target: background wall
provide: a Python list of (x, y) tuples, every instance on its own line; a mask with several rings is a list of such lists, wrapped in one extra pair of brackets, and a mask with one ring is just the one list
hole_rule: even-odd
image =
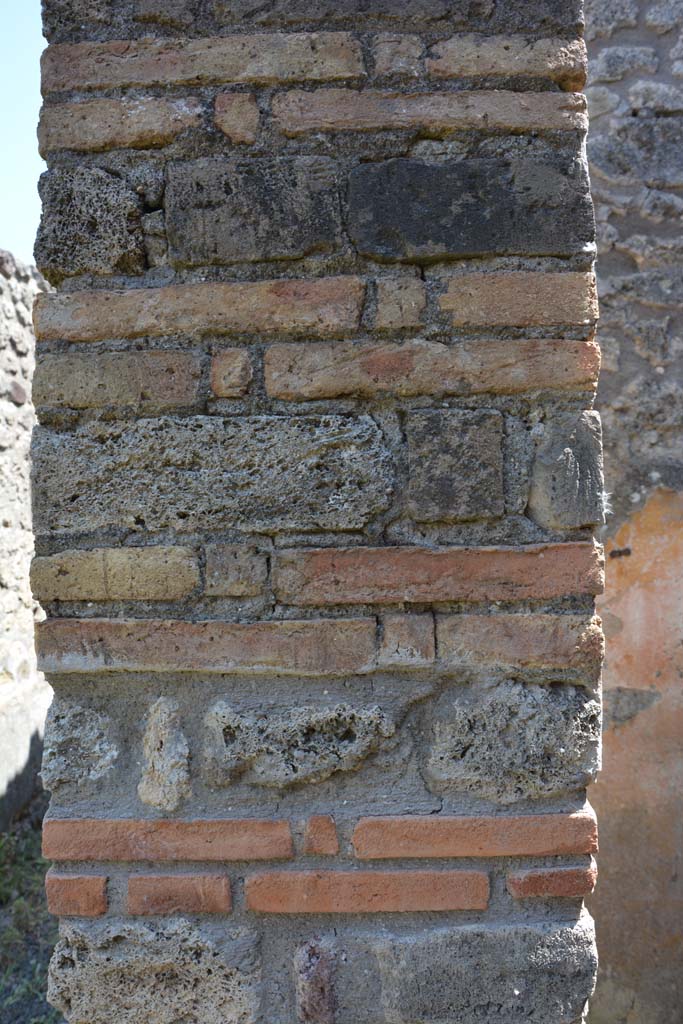
[(683, 237), (683, 5), (675, 0), (591, 0), (586, 8), (591, 126), (588, 146), (598, 226), (603, 368), (597, 406), (604, 420), (606, 484), (614, 508), (607, 527), (607, 591), (600, 604), (606, 634), (604, 767), (590, 794), (599, 816), (601, 837), (600, 880), (591, 907), (597, 926), (602, 971), (591, 1009), (591, 1024), (666, 1024), (683, 1019), (682, 943), (683, 899), (680, 865), (683, 842), (683, 704), (681, 693), (683, 626), (683, 434)]

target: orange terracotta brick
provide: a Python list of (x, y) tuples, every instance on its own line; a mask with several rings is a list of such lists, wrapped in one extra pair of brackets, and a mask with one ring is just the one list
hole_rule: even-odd
[(382, 617), (382, 639), (379, 652), (378, 663), (380, 667), (391, 667), (395, 668), (406, 667), (413, 668), (431, 665), (435, 658), (435, 635), (434, 620), (431, 614), (420, 615), (398, 614)]
[(289, 859), (294, 855), (290, 824), (285, 820), (239, 819), (181, 821), (177, 820), (93, 819), (47, 819), (43, 826), (43, 854), (46, 859), (57, 861), (93, 860), (98, 861), (236, 861)]
[(333, 856), (339, 852), (339, 844), (335, 820), (331, 815), (314, 815), (308, 819), (304, 832), (303, 853), (309, 855)]
[(528, 77), (545, 78), (557, 83), (567, 91), (580, 91), (586, 83), (587, 54), (585, 42), (579, 39), (571, 40), (557, 38), (529, 39), (525, 36), (497, 36), (485, 37), (474, 34), (460, 34), (437, 44), (427, 62), (428, 73), (436, 77), (447, 78), (482, 76)]
[(250, 144), (256, 141), (260, 123), (260, 115), (255, 98), (252, 94), (223, 92), (216, 96), (214, 111), (214, 121), (217, 128), (235, 144)]
[(140, 600), (161, 601), (173, 601), (188, 596), (200, 583), (198, 560), (194, 550), (187, 548), (158, 546), (127, 548), (103, 548), (88, 550), (66, 550), (50, 556), (36, 557), (31, 565), (31, 586), (36, 599), (44, 601), (136, 601)]
[(382, 278), (377, 281), (377, 309), (374, 327), (378, 330), (392, 330), (416, 327), (421, 324), (426, 304), (426, 292), (424, 283), (420, 280), (407, 278)]
[(112, 406), (134, 406), (143, 409), (163, 409), (192, 405), (198, 401), (201, 370), (198, 356), (179, 352), (157, 351), (156, 352), (106, 353), (95, 355), (81, 353), (39, 354), (33, 385), (33, 401), (36, 406), (66, 407), (79, 409)]
[(194, 874), (182, 874), (180, 875), (143, 875), (131, 876), (128, 881), (127, 896), (127, 912), (132, 915), (159, 915), (180, 913), (197, 914), (228, 914), (232, 908), (230, 881), (226, 875)]
[(107, 909), (107, 900), (106, 889), (108, 880), (106, 876), (98, 875), (74, 875), (62, 874), (51, 870), (46, 875), (45, 884), (48, 912), (54, 915), (61, 916), (96, 917), (105, 914)]
[(195, 99), (168, 99), (147, 97), (143, 99), (103, 99), (43, 106), (38, 127), (39, 151), (43, 157), (54, 151), (64, 149), (85, 152), (94, 152), (120, 148), (157, 148), (169, 144), (182, 132), (201, 123), (203, 111), (201, 104)]
[(361, 45), (346, 32), (322, 33), (261, 33), (253, 35), (230, 35), (197, 39), (141, 39), (57, 44), (49, 46), (43, 53), (41, 63), (43, 93), (76, 89), (106, 89), (133, 86), (204, 85), (215, 83), (270, 83), (304, 81), (324, 82), (357, 77), (364, 73)]
[(474, 910), (487, 909), (489, 894), (489, 881), (486, 873), (475, 871), (399, 871), (389, 872), (367, 871), (308, 871), (304, 872), (270, 872), (248, 877), (245, 886), (248, 909), (262, 913), (294, 914), (369, 913)]
[(372, 817), (360, 819), (354, 831), (352, 841), (356, 856), (363, 860), (411, 858), (546, 856), (569, 854), (591, 854), (597, 851), (597, 823), (592, 809), (574, 813), (519, 816), (470, 817), (424, 816)]
[(230, 349), (222, 351), (213, 357), (211, 367), (211, 388), (214, 395), (220, 398), (234, 398), (242, 396), (247, 392), (253, 375), (249, 353), (243, 349)]
[(600, 349), (595, 341), (529, 339), (525, 340), (480, 340), (449, 345), (420, 339), (399, 343), (389, 342), (356, 344), (348, 342), (273, 345), (265, 353), (265, 378), (267, 393), (273, 397), (291, 401), (352, 396), (368, 398), (384, 395), (402, 396), (493, 393), (511, 394), (544, 389), (595, 389), (600, 367)]
[(272, 107), (276, 123), (285, 134), (292, 137), (310, 132), (390, 130), (421, 130), (437, 136), (458, 130), (478, 129), (488, 131), (526, 132), (536, 130), (570, 130), (587, 131), (586, 101), (582, 95), (545, 92), (470, 91), (408, 94), (381, 90), (366, 89), (360, 92), (341, 88), (333, 88), (313, 92), (293, 91), (274, 96)]
[(48, 673), (84, 673), (110, 671), (140, 671), (159, 672), (190, 671), (223, 673), (246, 672), (287, 675), (307, 674), (312, 676), (368, 671), (373, 667), (375, 655), (375, 620), (371, 618), (270, 621), (253, 623), (236, 623), (213, 621), (195, 622), (141, 619), (128, 620), (53, 618), (37, 625), (36, 638), (41, 668)]
[(312, 280), (282, 280), (247, 282), (218, 282), (178, 285), (161, 288), (40, 294), (34, 306), (34, 324), (38, 340), (97, 341), (112, 338), (132, 338), (173, 334), (236, 333), (256, 334), (278, 332), (323, 336), (337, 336), (352, 331), (358, 326), (364, 294), (364, 283), (356, 277), (332, 277)]
[(604, 649), (604, 638), (599, 620), (582, 615), (521, 614), (471, 615), (437, 615), (436, 630), (440, 664), (450, 668), (496, 665), (514, 668), (556, 669), (575, 671), (591, 682), (599, 680)]
[(604, 561), (601, 548), (591, 543), (532, 545), (516, 548), (441, 548), (405, 547), (283, 550), (274, 555), (273, 586), (277, 599), (286, 604), (325, 605), (331, 604), (524, 600), (600, 593), (603, 587)]
[(595, 274), (574, 272), (556, 273), (525, 271), (489, 273), (468, 273), (450, 278), (447, 290), (440, 298), (440, 307), (450, 314), (455, 326), (550, 326), (566, 324), (574, 326), (594, 325), (599, 314)]
[(541, 898), (582, 898), (590, 895), (594, 890), (597, 879), (597, 863), (592, 859), (591, 865), (583, 868), (556, 868), (521, 871), (510, 873), (507, 877), (507, 890), (516, 899)]

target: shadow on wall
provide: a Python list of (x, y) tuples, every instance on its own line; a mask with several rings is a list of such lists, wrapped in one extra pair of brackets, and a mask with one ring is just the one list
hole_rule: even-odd
[(7, 831), (13, 818), (21, 812), (41, 788), (38, 776), (40, 769), (42, 754), (42, 731), (35, 730), (30, 738), (28, 752), (23, 768), (8, 780), (4, 792), (0, 794), (0, 832)]

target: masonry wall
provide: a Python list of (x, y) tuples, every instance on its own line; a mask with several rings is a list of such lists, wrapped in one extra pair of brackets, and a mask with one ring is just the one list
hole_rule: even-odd
[(604, 769), (591, 795), (601, 823), (601, 878), (590, 905), (596, 920), (601, 975), (591, 1007), (591, 1024), (666, 1024), (679, 1018), (682, 1003), (683, 887), (679, 866), (683, 852), (683, 837), (677, 823), (683, 819), (681, 606), (683, 602), (683, 558), (680, 523), (683, 512), (683, 282), (681, 271), (683, 112), (683, 13), (673, 0), (586, 5), (591, 126), (588, 149), (598, 225), (602, 366), (598, 403), (603, 416), (606, 482), (613, 510), (607, 524), (608, 586), (598, 606), (606, 631)]
[(597, 970), (592, 924), (582, 902), (595, 881), (596, 824), (584, 790), (599, 768), (601, 630), (593, 612), (604, 565), (591, 531), (603, 521), (600, 422), (592, 408), (599, 365), (592, 209), (585, 156), (584, 50), (580, 6), (572, 1), (337, 3), (80, 4), (47, 0), (40, 144), (50, 168), (40, 185), (44, 207), (36, 258), (59, 291), (37, 302), (39, 428), (33, 446), (37, 544), (32, 583), (49, 616), (37, 634), (41, 661), (55, 688), (42, 775), (53, 796), (44, 836), (49, 906), (64, 919), (51, 968), (50, 998), (70, 1022), (247, 1022), (335, 1024), (466, 1021), (582, 1022)]
[(29, 487), (29, 448), (34, 416), (31, 400), (31, 382), (34, 366), (34, 340), (31, 325), (31, 311), (35, 295), (47, 287), (35, 270), (20, 263), (8, 251), (0, 250), (0, 752), (0, 829), (6, 828), (13, 814), (19, 810), (35, 791), (44, 721), (51, 694), (50, 688), (37, 670), (33, 641), (34, 614), (36, 607), (31, 595), (29, 572), (33, 548)]

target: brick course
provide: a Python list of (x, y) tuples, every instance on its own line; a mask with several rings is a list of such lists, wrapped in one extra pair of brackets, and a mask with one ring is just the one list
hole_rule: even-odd
[(172, 875), (134, 875), (129, 878), (127, 888), (127, 912), (132, 915), (149, 915), (182, 913), (195, 914), (218, 914), (229, 913), (232, 908), (230, 881), (228, 877), (223, 875), (197, 874), (176, 874)]

